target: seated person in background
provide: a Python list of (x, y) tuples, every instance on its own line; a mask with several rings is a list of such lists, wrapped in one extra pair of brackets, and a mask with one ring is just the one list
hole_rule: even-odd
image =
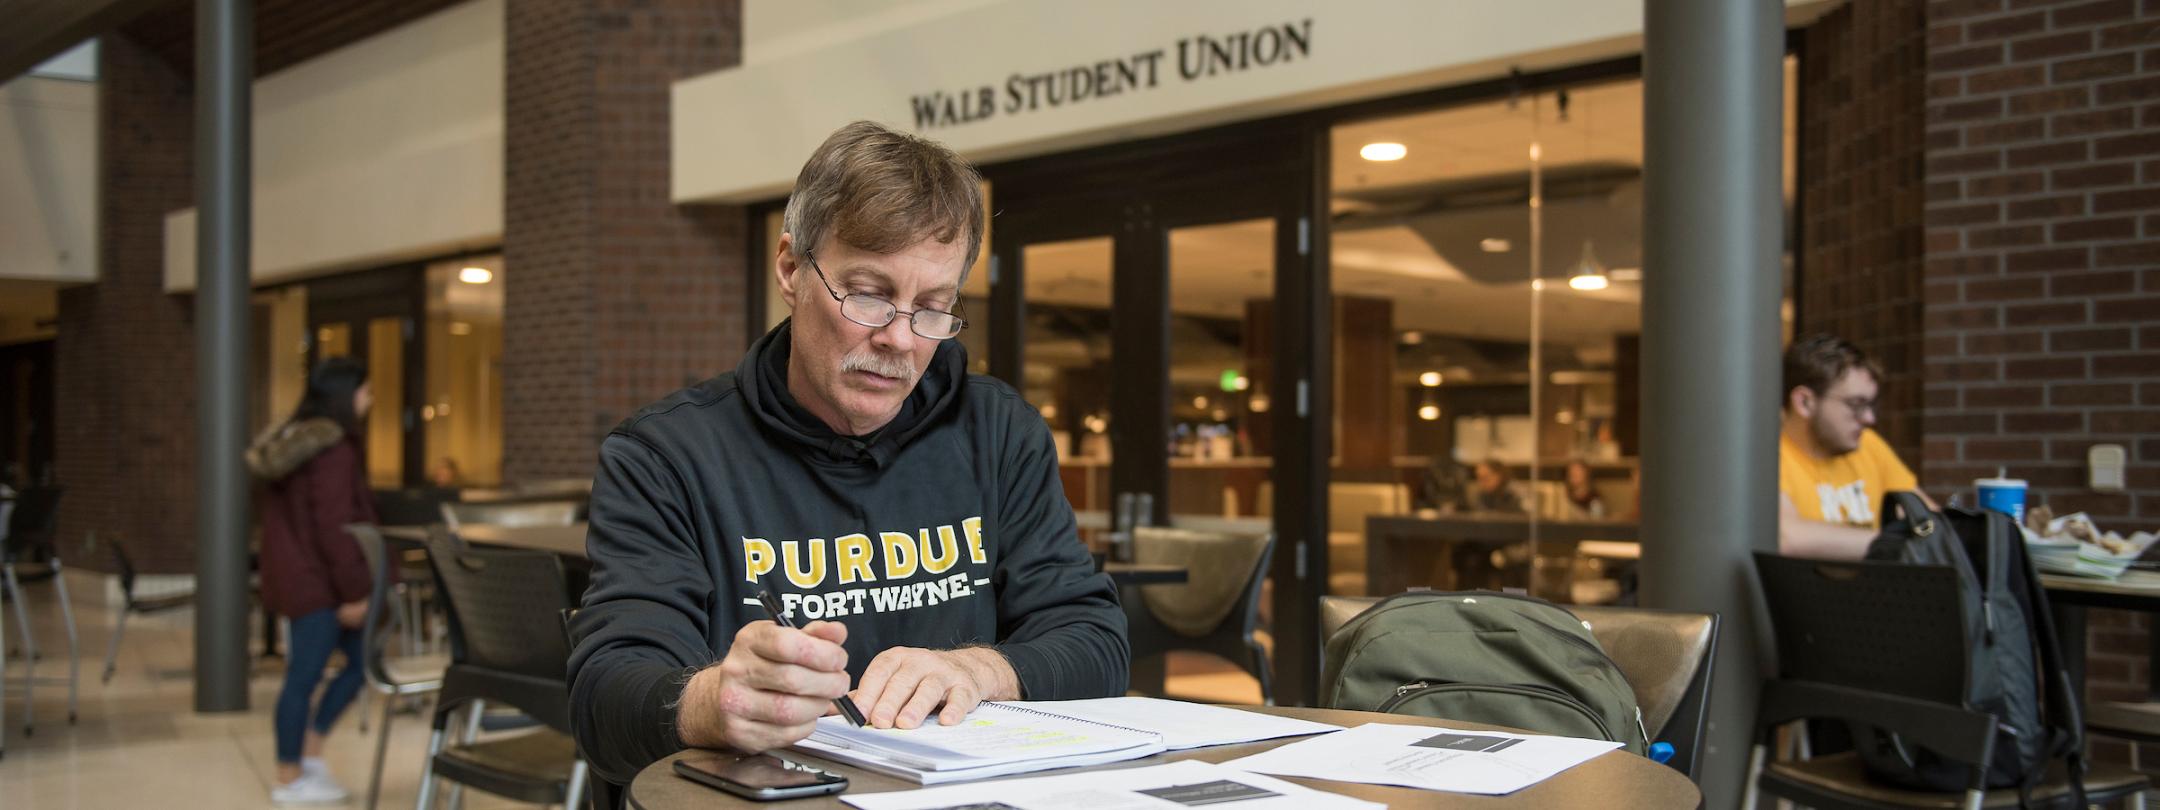
[[(689, 746), (758, 753), (804, 740), (835, 698), (850, 695), (872, 725), (883, 728), (958, 723), (982, 700), (1072, 700), (1123, 694), (1130, 656), (1124, 616), (1109, 578), (1096, 571), (1063, 491), (1049, 427), (1013, 388), (991, 377), (968, 375), (954, 307), (984, 235), (983, 201), (977, 172), (942, 145), (865, 121), (838, 130), (809, 157), (787, 206), (771, 272), (793, 315), (754, 344), (734, 371), (671, 395), (619, 424), (601, 445), (590, 510), (591, 583), (573, 623), (571, 714), (579, 746), (601, 778), (623, 785), (650, 763)], [(802, 628), (770, 622), (755, 597), (769, 588)]]
[(1423, 508), (1433, 509), (1445, 514), (1464, 512), (1470, 509), (1465, 496), (1469, 477), (1463, 465), (1443, 456), (1436, 456), (1425, 472), (1421, 495)]
[(1567, 517), (1577, 520), (1592, 520), (1604, 518), (1607, 514), (1606, 505), (1592, 483), (1591, 471), (1586, 462), (1577, 459), (1566, 466), (1564, 477)]
[(1478, 511), (1518, 514), (1525, 512), (1522, 498), (1513, 490), (1511, 477), (1505, 466), (1493, 459), (1485, 459), (1475, 466), (1475, 481), (1471, 508)]
[(428, 477), (430, 484), (439, 488), (455, 488), (462, 485), (462, 473), (455, 459), (447, 456), (440, 459), (434, 467), (429, 470)]
[(1877, 508), (1887, 492), (1918, 490), (1916, 477), (1874, 430), (1881, 369), (1855, 345), (1830, 335), (1814, 335), (1795, 340), (1784, 354), (1780, 440), (1779, 550), (1781, 554), (1832, 559), (1860, 559), (1880, 526)]

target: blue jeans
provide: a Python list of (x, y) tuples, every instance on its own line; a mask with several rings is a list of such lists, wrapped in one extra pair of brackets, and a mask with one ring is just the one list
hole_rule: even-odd
[[(301, 761), (304, 731), (308, 725), (311, 703), (314, 709), (313, 728), (319, 734), (327, 733), (363, 686), (362, 631), (343, 627), (338, 623), (335, 608), (326, 608), (289, 620), (288, 670), (275, 708), (276, 756), (280, 763), (295, 764)], [(333, 649), (343, 650), (346, 662), (316, 703), (313, 697)]]

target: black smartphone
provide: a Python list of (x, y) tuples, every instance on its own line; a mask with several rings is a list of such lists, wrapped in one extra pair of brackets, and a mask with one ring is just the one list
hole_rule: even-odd
[(738, 796), (759, 801), (779, 800), (832, 794), (844, 791), (849, 783), (846, 777), (767, 754), (740, 756), (714, 754), (685, 757), (674, 762), (674, 769), (679, 775)]

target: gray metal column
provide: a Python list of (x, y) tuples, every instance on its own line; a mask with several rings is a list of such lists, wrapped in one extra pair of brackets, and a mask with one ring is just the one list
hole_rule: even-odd
[(1743, 785), (1760, 672), (1751, 551), (1775, 548), (1781, 227), (1782, 4), (1773, 0), (1651, 0), (1646, 5), (1643, 338), (1642, 595), (1649, 606), (1717, 612), (1722, 618), (1702, 778), (1707, 808), (1736, 807)]
[(248, 486), (241, 458), (247, 439), (246, 385), (250, 275), (251, 94), (253, 74), (252, 0), (198, 0), (196, 24), (196, 157), (194, 170), (198, 220), (195, 325), (197, 339), (199, 504), (196, 630), (195, 705), (197, 712), (245, 711), (248, 707)]

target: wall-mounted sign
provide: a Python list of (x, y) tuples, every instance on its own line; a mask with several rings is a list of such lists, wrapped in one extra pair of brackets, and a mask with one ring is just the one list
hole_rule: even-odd
[(986, 120), (1000, 115), (1013, 116), (1130, 93), (1152, 91), (1168, 81), (1189, 83), (1311, 58), (1314, 20), (1307, 18), (1298, 21), (1237, 31), (1226, 35), (1197, 34), (1177, 39), (1174, 45), (1044, 71), (1015, 71), (999, 82), (912, 95), (909, 100), (916, 130), (928, 131)]
[(797, 36), (771, 57), (675, 83), (672, 103), (671, 197), (678, 202), (746, 202), (784, 194), (805, 159), (834, 129), (864, 118), (930, 135), (972, 161), (986, 164), (1505, 75), (1512, 67), (1531, 72), (1640, 51), (1643, 0), (1513, 0), (1506, 2), (1271, 0), (950, 0), (916, 6), (917, 13), (887, 15), (882, 26), (861, 25), (841, 14), (829, 29), (780, 30), (774, 36)]

